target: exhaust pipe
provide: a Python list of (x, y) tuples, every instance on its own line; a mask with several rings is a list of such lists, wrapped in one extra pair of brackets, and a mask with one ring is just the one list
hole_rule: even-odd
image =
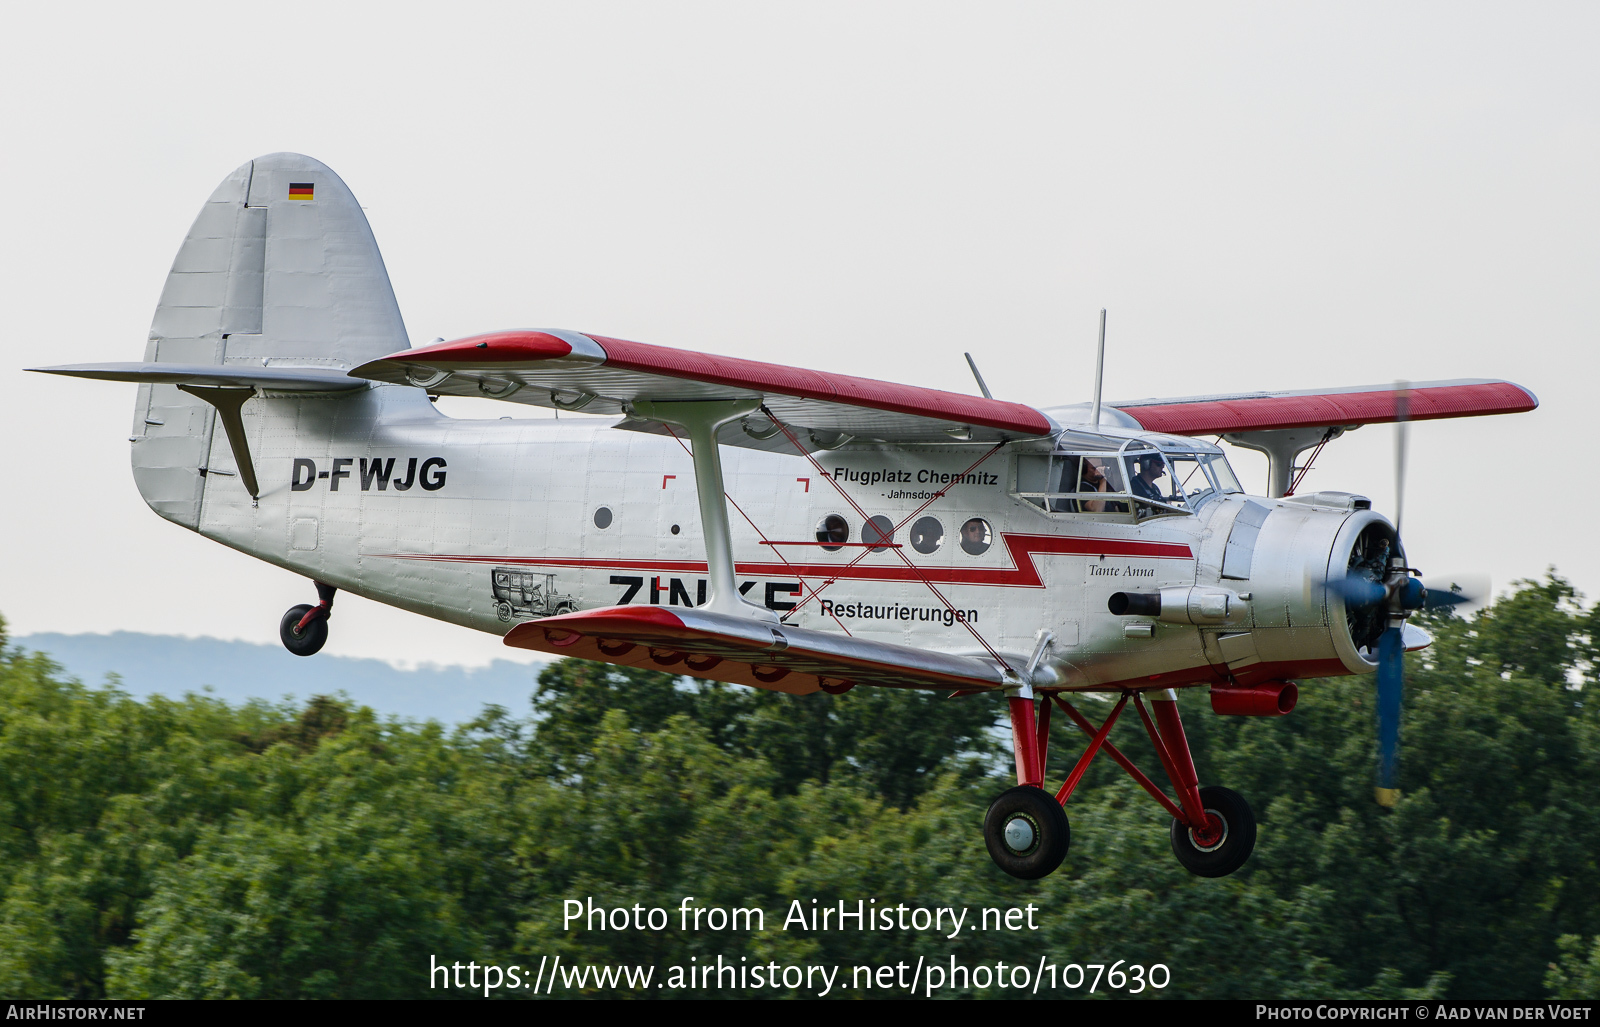
[(1115, 592), (1109, 597), (1107, 605), (1110, 612), (1117, 616), (1149, 616), (1168, 623), (1202, 625), (1213, 625), (1243, 622), (1248, 614), (1246, 603), (1250, 597), (1249, 593), (1236, 593), (1226, 589), (1200, 586), (1167, 587), (1156, 593)]
[(1291, 682), (1269, 682), (1259, 685), (1246, 687), (1236, 686), (1213, 686), (1210, 694), (1212, 708), (1215, 714), (1237, 716), (1284, 716), (1294, 709), (1298, 698), (1298, 686)]

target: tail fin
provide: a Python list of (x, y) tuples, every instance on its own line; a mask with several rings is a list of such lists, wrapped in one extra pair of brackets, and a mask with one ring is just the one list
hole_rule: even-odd
[[(299, 154), (277, 153), (248, 162), (225, 179), (202, 208), (177, 255), (154, 316), (145, 361), (193, 365), (280, 366), (349, 368), (410, 345), (382, 258), (362, 210), (346, 185), (326, 165)], [(169, 384), (141, 385), (135, 417), (133, 463), (136, 482), (150, 506), (163, 516), (192, 528), (198, 525), (203, 479), (215, 418), (211, 406)]]

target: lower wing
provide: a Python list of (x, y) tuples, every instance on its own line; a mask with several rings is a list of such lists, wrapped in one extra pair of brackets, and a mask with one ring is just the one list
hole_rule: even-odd
[(842, 635), (721, 615), (694, 609), (653, 606), (618, 606), (519, 623), (505, 637), (505, 644), (565, 657), (570, 656), (621, 665), (660, 670), (794, 694), (809, 694), (820, 689), (838, 693), (855, 684), (914, 689), (990, 690), (1006, 685), (1003, 669), (990, 659), (940, 653)]

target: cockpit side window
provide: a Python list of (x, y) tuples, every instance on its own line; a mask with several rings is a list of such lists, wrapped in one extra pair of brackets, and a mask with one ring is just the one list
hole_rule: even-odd
[(1016, 491), (1024, 500), (1043, 509), (1048, 509), (1052, 483), (1050, 474), (1053, 457), (1046, 455), (1022, 455), (1017, 458)]
[(1128, 513), (1128, 503), (1099, 497), (1126, 494), (1125, 481), (1118, 460), (1111, 454), (1058, 454), (1047, 456), (1019, 456), (1017, 466), (1017, 494), (1025, 501), (1053, 513)]
[(1182, 492), (1166, 459), (1159, 451), (1148, 449), (1144, 450), (1130, 450), (1125, 456), (1130, 484), (1129, 490), (1135, 497), (1173, 505), (1184, 505)]
[(1179, 501), (1191, 508), (1197, 508), (1216, 494), (1213, 484), (1198, 456), (1190, 454), (1168, 454), (1172, 473), (1173, 494)]
[(1218, 454), (1206, 454), (1201, 457), (1219, 492), (1226, 493), (1240, 493), (1244, 491), (1225, 456)]
[(1218, 494), (1243, 491), (1224, 457), (1219, 454), (1168, 453), (1167, 458), (1172, 470), (1174, 487), (1171, 493), (1191, 509), (1197, 509)]
[(1084, 512), (1126, 513), (1129, 509), (1126, 503), (1109, 499), (1091, 498), (1108, 494), (1125, 494), (1127, 490), (1118, 461), (1111, 457), (1086, 455), (1081, 458), (1077, 489), (1081, 497), (1080, 504)]
[(1163, 442), (1164, 448), (1137, 436), (1097, 450), (1092, 441), (1073, 444), (1080, 451), (1017, 456), (1016, 470), (1016, 496), (1049, 513), (1092, 514), (1126, 514), (1131, 510), (1139, 517), (1192, 513), (1218, 494), (1242, 491), (1225, 457), (1218, 452), (1184, 451)]

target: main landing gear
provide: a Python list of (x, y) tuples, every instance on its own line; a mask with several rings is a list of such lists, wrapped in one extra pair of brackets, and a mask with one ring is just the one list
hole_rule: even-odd
[[(1202, 877), (1223, 877), (1239, 869), (1252, 853), (1256, 838), (1255, 818), (1247, 802), (1233, 790), (1217, 786), (1200, 787), (1177, 707), (1175, 691), (1164, 690), (1147, 695), (1126, 690), (1104, 723), (1098, 729), (1058, 693), (1046, 694), (1035, 715), (1034, 700), (1027, 695), (1009, 697), (1018, 786), (1005, 792), (991, 804), (984, 821), (985, 842), (992, 859), (1007, 874), (1027, 881), (1051, 874), (1063, 861), (1070, 843), (1070, 827), (1063, 807), (1098, 753), (1103, 750), (1173, 816), (1170, 834), (1173, 852), (1183, 867)], [(1178, 798), (1175, 803), (1106, 738), (1131, 698)], [(1042, 788), (1052, 708), (1058, 707), (1091, 739), (1061, 788), (1053, 797)]]
[(303, 604), (292, 607), (284, 615), (280, 622), (280, 639), (287, 650), (298, 656), (311, 656), (322, 648), (328, 637), (328, 620), (336, 591), (335, 587), (314, 581), (319, 600), (315, 606)]
[(1020, 785), (1005, 792), (990, 805), (984, 820), (985, 842), (991, 857), (1007, 874), (1026, 880), (1041, 878), (1053, 872), (1064, 859), (1070, 844), (1070, 827), (1064, 808), (1048, 793), (1035, 785)]

